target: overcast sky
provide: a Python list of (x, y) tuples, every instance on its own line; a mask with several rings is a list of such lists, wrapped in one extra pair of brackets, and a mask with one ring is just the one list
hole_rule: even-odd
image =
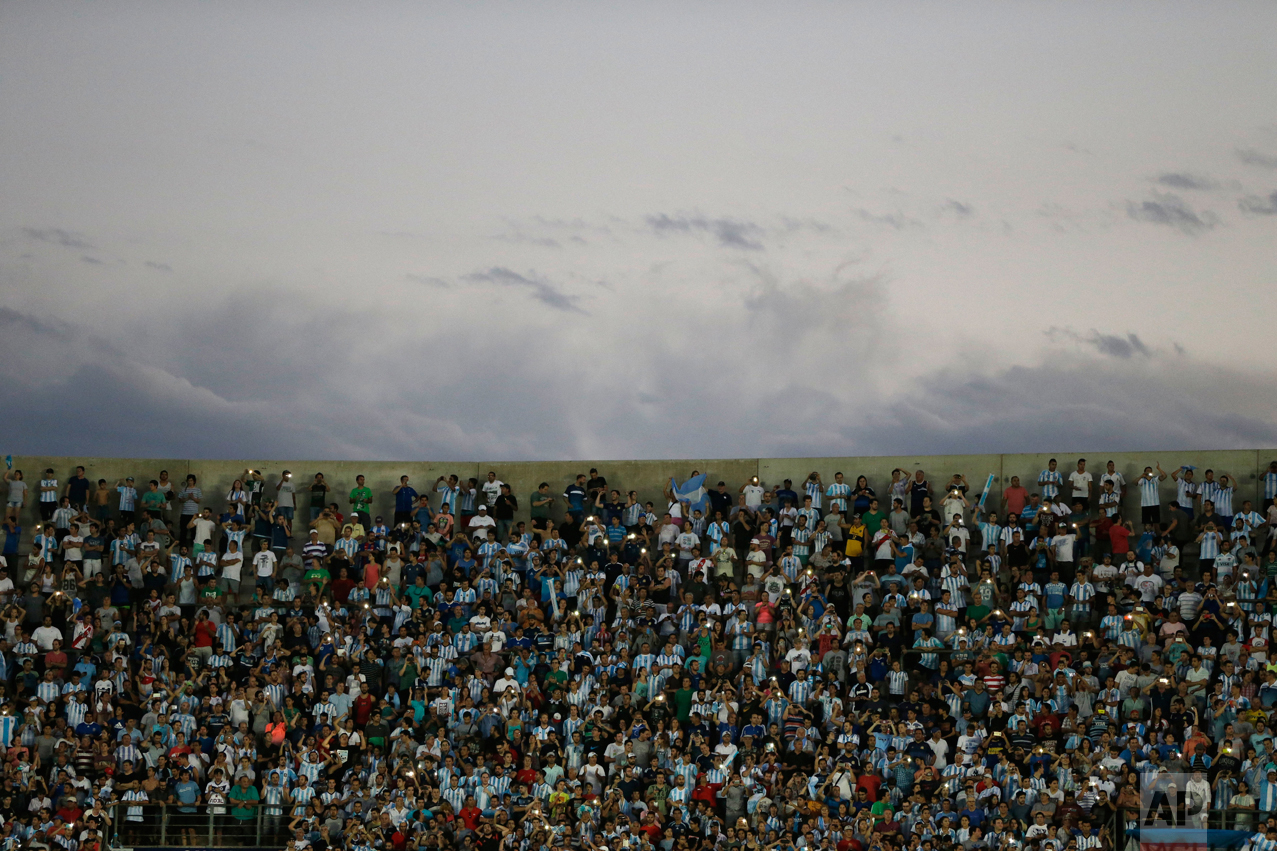
[(1277, 3), (282, 3), (257, 3), (11, 3), (0, 5), (0, 381), (6, 454), (479, 459), (704, 457), (1277, 446), (1274, 330), (1277, 326)]

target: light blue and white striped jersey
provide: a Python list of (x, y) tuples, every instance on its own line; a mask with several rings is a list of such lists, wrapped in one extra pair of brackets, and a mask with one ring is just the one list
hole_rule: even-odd
[[(305, 785), (292, 790), (290, 797), (293, 803), (292, 815), (297, 816), (304, 815), (310, 803), (315, 798), (315, 790), (311, 785)], [(317, 769), (322, 767), (322, 763), (315, 765)], [(302, 775), (307, 776), (307, 772), (303, 770)], [(307, 766), (303, 765), (303, 769)]]
[(1215, 512), (1225, 517), (1232, 517), (1234, 513), (1233, 508), (1233, 500), (1235, 492), (1235, 487), (1231, 486), (1219, 486), (1215, 488), (1213, 500), (1215, 504)]
[(1039, 476), (1039, 483), (1043, 499), (1053, 499), (1059, 494), (1062, 481), (1062, 476), (1059, 470), (1052, 471), (1048, 469), (1044, 469)]
[[(137, 492), (135, 488), (130, 486), (120, 486), (116, 488), (119, 495), (119, 504), (118, 506), (120, 511), (134, 511), (137, 497)], [(54, 497), (51, 501), (56, 501), (56, 495)]]
[(436, 490), (441, 494), (440, 503), (441, 506), (446, 505), (450, 508), (451, 512), (455, 514), (458, 492), (458, 488), (453, 487), (444, 482), (437, 484)]
[(622, 516), (622, 524), (627, 527), (633, 527), (638, 525), (640, 519), (643, 515), (644, 509), (641, 503), (636, 502), (627, 506), (623, 509)]
[(41, 680), (37, 685), (36, 696), (42, 704), (48, 704), (60, 698), (61, 690), (58, 683)]
[(1258, 793), (1258, 809), (1262, 812), (1270, 813), (1277, 810), (1277, 785), (1266, 780), (1262, 779), (1259, 784)]
[(826, 495), (830, 497), (830, 507), (837, 506), (841, 512), (846, 512), (847, 506), (847, 500), (851, 492), (851, 488), (849, 484), (835, 482), (826, 489)]
[(170, 582), (177, 583), (183, 576), (186, 567), (192, 564), (190, 558), (180, 555), (180, 553), (172, 553), (170, 556)]
[(1263, 495), (1263, 499), (1268, 500), (1277, 499), (1277, 472), (1270, 471), (1264, 473), (1262, 477)]
[(334, 544), (334, 551), (340, 551), (344, 553), (348, 560), (353, 560), (359, 549), (359, 542), (352, 537), (348, 538), (343, 537), (336, 540)]
[(1215, 559), (1219, 554), (1222, 537), (1220, 533), (1216, 531), (1206, 531), (1202, 533), (1199, 557), (1201, 559)]
[(804, 558), (809, 556), (811, 551), (808, 543), (811, 537), (811, 530), (806, 527), (795, 527), (791, 535), (793, 543), (793, 548), (794, 556), (798, 558)]
[(458, 493), (459, 512), (463, 514), (470, 514), (476, 512), (475, 502), (478, 491), (476, 488), (471, 490), (463, 490)]
[(0, 745), (7, 747), (12, 746), (17, 728), (19, 724), (19, 719), (11, 715), (0, 716)]
[(1141, 476), (1137, 481), (1140, 494), (1141, 507), (1160, 507), (1160, 483), (1158, 475), (1154, 473)]
[(1180, 477), (1177, 481), (1177, 500), (1182, 507), (1191, 510), (1194, 504), (1194, 499), (1200, 492), (1200, 487), (1198, 483), (1185, 481), (1184, 477)]
[(823, 492), (820, 484), (808, 479), (804, 484), (804, 490), (806, 494), (812, 498), (812, 508), (816, 509), (820, 509), (822, 504), (822, 496)]

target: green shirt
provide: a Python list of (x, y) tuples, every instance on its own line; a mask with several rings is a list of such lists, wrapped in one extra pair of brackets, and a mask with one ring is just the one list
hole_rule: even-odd
[(354, 511), (358, 511), (367, 512), (369, 508), (372, 498), (372, 494), (371, 489), (365, 486), (352, 489), (350, 495)]
[(407, 588), (405, 594), (409, 599), (411, 608), (415, 610), (420, 608), (422, 599), (429, 603), (432, 599), (432, 594), (431, 589), (427, 586), (420, 586), (414, 585)]
[(161, 509), (166, 503), (166, 498), (163, 492), (157, 490), (155, 491), (148, 491), (143, 494), (141, 500), (144, 509), (152, 510), (155, 509)]
[(544, 518), (549, 517), (550, 502), (543, 505), (537, 505), (537, 501), (546, 500), (553, 497), (548, 491), (544, 494), (539, 491), (532, 494), (529, 501), (530, 511), (531, 518)]
[(880, 521), (887, 518), (886, 512), (879, 511), (877, 512), (867, 512), (863, 514), (861, 519), (866, 529), (865, 535), (866, 539), (865, 545), (870, 547), (874, 536), (880, 529)]
[(314, 591), (319, 592), (330, 581), (331, 577), (330, 573), (326, 569), (320, 568), (316, 569), (312, 568), (303, 575), (303, 583), (312, 587)]
[(679, 689), (674, 693), (675, 711), (676, 717), (683, 723), (688, 722), (690, 715), (690, 709), (694, 695), (694, 692), (690, 689)]
[[(231, 802), (256, 802), (260, 800), (260, 794), (255, 786), (243, 787), (237, 783), (230, 791), (229, 798)], [(235, 818), (246, 821), (253, 818), (255, 811), (255, 806), (233, 806), (231, 813)]]

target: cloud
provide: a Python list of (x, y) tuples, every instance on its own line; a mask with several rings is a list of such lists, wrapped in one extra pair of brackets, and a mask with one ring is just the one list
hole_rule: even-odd
[(95, 265), (103, 265), (103, 261), (99, 259), (89, 256), (85, 255), (80, 258), (81, 262), (88, 264)]
[(43, 228), (25, 227), (21, 230), (31, 240), (82, 250), (92, 250), (97, 248), (82, 234), (57, 228)]
[(922, 222), (906, 215), (902, 212), (879, 214), (863, 208), (858, 208), (851, 211), (861, 220), (874, 224), (888, 226), (898, 230), (916, 227), (923, 227)]
[(1170, 172), (1160, 174), (1155, 178), (1155, 182), (1169, 188), (1183, 190), (1211, 190), (1219, 187), (1219, 182), (1210, 177), (1181, 172)]
[[(514, 244), (520, 244), (559, 249), (563, 245), (556, 239), (549, 237), (535, 237), (520, 233), (508, 233), (495, 235), (493, 239)], [(576, 238), (579, 243), (584, 244), (584, 239)]]
[[(572, 369), (547, 369), (545, 357), (530, 357), (562, 325), (553, 315), (484, 304), (492, 332), (471, 346), (458, 341), (446, 304), (417, 313), (407, 299), (349, 305), (300, 304), (268, 289), (242, 292), (169, 323), (95, 323), (95, 329), (0, 308), (0, 405), (24, 413), (11, 419), (5, 440), (14, 454), (240, 458), (581, 458), (759, 457), (1044, 451), (1085, 445), (1148, 449), (1226, 448), (1277, 444), (1277, 429), (1265, 404), (1277, 391), (1273, 377), (1205, 365), (1184, 354), (1151, 346), (1133, 333), (1053, 328), (1049, 352), (1034, 361), (993, 369), (953, 354), (912, 380), (895, 370), (902, 330), (883, 306), (890, 282), (843, 265), (818, 278), (800, 279), (757, 263), (729, 282), (723, 300), (686, 298), (674, 280), (657, 279), (623, 310), (627, 319), (603, 337), (556, 336), (556, 355)], [(331, 357), (330, 342), (351, 327), (377, 327), (376, 344)], [(534, 290), (539, 279), (497, 267), (466, 278), (489, 285)], [(145, 431), (136, 424), (158, 409), (187, 427)], [(229, 324), (239, 322), (236, 347), (217, 346)], [(625, 352), (625, 357), (600, 358), (600, 343)], [(94, 428), (84, 428), (84, 410), (94, 410)], [(150, 355), (155, 349), (172, 353), (157, 364)], [(469, 297), (455, 288), (446, 298)]]
[(1266, 199), (1260, 196), (1250, 195), (1238, 200), (1239, 208), (1248, 215), (1259, 215), (1266, 216), (1277, 215), (1277, 190), (1269, 195)]
[(168, 264), (149, 260), (145, 262), (145, 266), (158, 271), (169, 272), (173, 271), (172, 267)]
[(410, 282), (422, 284), (429, 286), (447, 289), (452, 285), (446, 280), (442, 278), (434, 276), (427, 276), (412, 274), (406, 274), (405, 279)]
[(579, 305), (580, 297), (566, 294), (532, 272), (525, 276), (503, 267), (492, 267), (485, 271), (472, 273), (464, 277), (467, 281), (485, 283), (505, 287), (527, 288), (531, 290), (533, 298), (554, 309), (566, 312), (573, 312), (588, 315)]
[(1079, 353), (1056, 352), (1039, 364), (988, 371), (942, 368), (921, 380), (912, 392), (878, 406), (864, 421), (846, 430), (861, 451), (875, 454), (1048, 452), (1096, 446), (1146, 451), (1250, 448), (1277, 443), (1277, 426), (1251, 392), (1277, 393), (1277, 383), (1270, 378), (1186, 361), (1181, 357), (1099, 358)]
[(1277, 155), (1272, 155), (1261, 152), (1255, 149), (1237, 149), (1236, 154), (1243, 163), (1270, 169), (1277, 169)]
[(1218, 219), (1211, 211), (1196, 212), (1177, 195), (1164, 193), (1154, 193), (1153, 199), (1138, 203), (1129, 200), (1126, 205), (1128, 216), (1133, 220), (1170, 226), (1188, 235), (1196, 235), (1213, 228), (1218, 224)]
[(764, 228), (756, 224), (729, 218), (708, 218), (700, 216), (671, 216), (664, 214), (647, 216), (644, 221), (652, 231), (660, 235), (701, 232), (713, 236), (724, 247), (752, 250), (763, 250), (764, 246), (758, 238), (764, 233)]
[(1056, 341), (1067, 340), (1077, 343), (1092, 346), (1101, 354), (1122, 359), (1129, 359), (1137, 355), (1149, 357), (1152, 353), (1148, 346), (1135, 334), (1130, 332), (1124, 335), (1105, 334), (1093, 329), (1087, 335), (1082, 335), (1072, 329), (1066, 327), (1052, 326), (1045, 333), (1048, 338)]
[(959, 218), (968, 218), (974, 215), (974, 209), (971, 205), (952, 199), (948, 199), (941, 209), (941, 212), (946, 212), (954, 214)]

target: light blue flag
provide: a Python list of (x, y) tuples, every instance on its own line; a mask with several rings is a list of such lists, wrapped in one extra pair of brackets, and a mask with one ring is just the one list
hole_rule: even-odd
[(983, 492), (977, 506), (977, 512), (982, 511), (983, 510), (988, 496), (995, 478), (995, 474), (990, 474), (988, 478)]
[(688, 502), (690, 511), (699, 510), (705, 515), (708, 498), (708, 493), (704, 485), (706, 474), (700, 474), (686, 480), (681, 486), (671, 477), (671, 488), (680, 502)]

